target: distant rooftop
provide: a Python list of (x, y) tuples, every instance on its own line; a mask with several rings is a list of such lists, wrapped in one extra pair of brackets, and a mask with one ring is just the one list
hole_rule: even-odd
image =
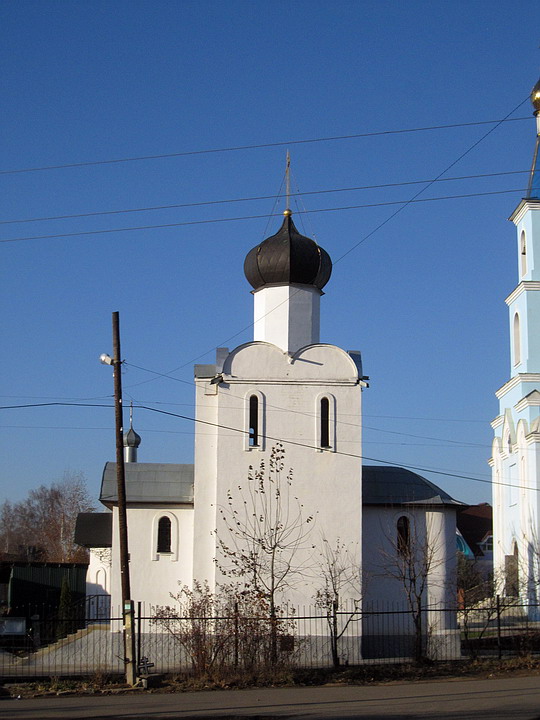
[(74, 539), (75, 543), (84, 547), (112, 547), (112, 512), (104, 512), (102, 513), (79, 513), (76, 520)]
[[(443, 490), (425, 478), (405, 468), (394, 466), (367, 466), (362, 468), (363, 505), (452, 505), (462, 507), (463, 503), (455, 500)], [(188, 464), (135, 463), (125, 463), (126, 481), (127, 504), (193, 504), (194, 465)], [(116, 463), (108, 462), (104, 469), (100, 497), (100, 501), (110, 508), (117, 503)]]
[(368, 466), (362, 468), (363, 505), (451, 505), (460, 507), (464, 504), (455, 500), (443, 490), (425, 478), (405, 468), (393, 466)]

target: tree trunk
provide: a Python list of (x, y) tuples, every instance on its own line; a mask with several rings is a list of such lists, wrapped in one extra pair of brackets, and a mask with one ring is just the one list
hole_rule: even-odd
[(331, 643), (332, 659), (334, 667), (337, 668), (340, 666), (340, 660), (338, 652), (338, 619), (337, 615), (338, 609), (338, 603), (334, 602), (332, 609)]

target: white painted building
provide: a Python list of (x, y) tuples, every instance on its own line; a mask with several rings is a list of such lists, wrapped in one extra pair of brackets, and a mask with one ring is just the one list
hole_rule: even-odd
[(494, 566), (499, 592), (536, 603), (538, 599), (540, 535), (539, 514), (540, 488), (540, 200), (540, 80), (533, 89), (531, 97), (536, 116), (537, 136), (527, 195), (520, 203), (510, 218), (517, 228), (518, 285), (506, 300), (509, 310), (510, 360), (510, 378), (496, 393), (500, 406), (499, 414), (492, 423), (495, 434), (490, 462), (493, 482)]
[[(178, 591), (178, 583), (190, 586), (195, 580), (208, 582), (212, 589), (235, 580), (229, 573), (232, 561), (221, 545), (232, 542), (228, 526), (253, 515), (251, 475), (264, 463), (266, 475), (272, 450), (277, 444), (284, 449), (283, 491), (291, 520), (300, 511), (302, 531), (291, 563), (296, 570), (280, 599), (294, 605), (314, 606), (315, 592), (321, 581), (320, 559), (326, 548), (345, 547), (353, 561), (357, 579), (342, 592), (342, 600), (365, 598), (365, 602), (391, 603), (406, 610), (404, 587), (384, 570), (391, 550), (399, 561), (399, 542), (416, 538), (427, 539), (437, 551), (425, 592), (425, 603), (453, 603), (455, 583), (455, 510), (459, 504), (427, 480), (401, 468), (365, 467), (368, 478), (362, 481), (361, 401), (367, 378), (363, 375), (360, 353), (319, 342), (320, 300), (333, 268), (328, 253), (296, 230), (289, 210), (279, 231), (248, 252), (243, 270), (253, 289), (254, 317), (254, 340), (231, 350), (218, 348), (214, 365), (195, 365), (196, 428), (194, 466), (136, 463), (136, 448), (140, 440), (131, 427), (126, 436), (126, 474), (131, 585), (133, 599), (155, 605), (170, 605), (170, 593)], [(100, 501), (113, 511), (111, 565), (103, 551), (93, 548), (89, 574), (89, 592), (99, 586), (98, 578), (108, 578), (103, 590), (111, 595), (113, 608), (120, 606), (119, 556), (114, 462), (105, 466)], [(82, 544), (93, 546), (90, 515)], [(441, 633), (454, 627), (448, 622), (438, 626)], [(285, 478), (290, 468), (293, 474), (289, 485)], [(363, 502), (362, 488), (368, 493)]]

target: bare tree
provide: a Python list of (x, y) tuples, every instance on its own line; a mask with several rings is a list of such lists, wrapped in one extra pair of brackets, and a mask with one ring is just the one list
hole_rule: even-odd
[(177, 606), (159, 606), (155, 608), (152, 622), (167, 631), (177, 641), (187, 654), (193, 671), (196, 676), (211, 675), (216, 665), (222, 666), (226, 663), (229, 652), (231, 633), (231, 624), (228, 618), (228, 603), (222, 597), (211, 592), (208, 584), (195, 582), (192, 589), (184, 585), (177, 594), (171, 593), (171, 598)]
[[(359, 620), (358, 609), (361, 602), (360, 560), (352, 549), (338, 538), (333, 547), (323, 536), (322, 541), (322, 550), (317, 568), (317, 577), (322, 583), (315, 593), (315, 605), (325, 612), (330, 634), (332, 660), (335, 667), (340, 667), (340, 659), (339, 648), (340, 640), (352, 622)], [(344, 602), (344, 595), (348, 596), (348, 602)], [(348, 604), (350, 610), (345, 610)]]
[(272, 631), (271, 656), (273, 663), (277, 660), (277, 632), (279, 616), (279, 602), (285, 590), (291, 588), (306, 572), (305, 562), (301, 565), (298, 553), (305, 548), (314, 515), (304, 516), (303, 506), (292, 490), (292, 470), (284, 473), (285, 452), (282, 443), (277, 443), (271, 450), (267, 469), (263, 460), (257, 470), (250, 466), (246, 485), (239, 484), (236, 489), (227, 491), (227, 505), (219, 508), (223, 529), (215, 529), (222, 558), (217, 560), (218, 567), (225, 576), (241, 579), (246, 590), (255, 592), (267, 602)]
[(87, 558), (87, 551), (74, 543), (74, 532), (77, 515), (81, 512), (91, 512), (95, 510), (87, 490), (85, 476), (81, 473), (66, 472), (61, 480), (48, 486), (43, 485), (30, 491), (26, 499), (16, 503), (4, 502), (0, 508), (0, 554), (6, 559), (36, 559), (55, 562), (84, 562)]
[[(268, 670), (274, 663), (271, 656), (272, 640), (274, 627), (269, 618), (267, 603), (262, 597), (250, 592), (242, 591), (234, 585), (222, 586), (217, 593), (212, 593), (207, 583), (196, 582), (192, 588), (183, 585), (178, 593), (170, 595), (174, 605), (153, 607), (152, 623), (171, 635), (188, 656), (194, 676), (217, 679), (227, 673), (239, 671), (252, 673)], [(282, 635), (291, 629), (291, 621), (278, 616), (277, 623), (278, 632)]]

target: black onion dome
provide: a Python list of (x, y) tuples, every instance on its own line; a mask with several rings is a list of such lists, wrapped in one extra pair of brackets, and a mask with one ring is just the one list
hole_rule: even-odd
[(279, 231), (251, 250), (246, 257), (244, 265), (244, 272), (247, 279), (255, 290), (269, 284), (299, 284), (312, 285), (320, 289), (324, 287), (330, 278), (332, 270), (332, 263), (329, 254), (311, 239), (300, 234), (294, 224), (288, 211)]

